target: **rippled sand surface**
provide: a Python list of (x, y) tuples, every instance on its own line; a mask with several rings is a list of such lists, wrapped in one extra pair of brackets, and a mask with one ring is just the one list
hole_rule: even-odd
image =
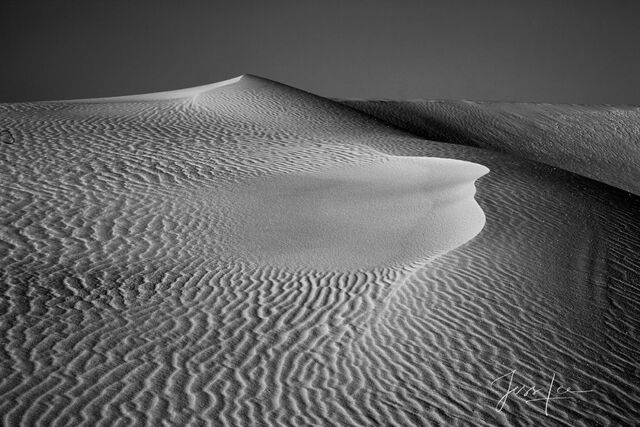
[[(108, 99), (0, 105), (2, 200), (0, 342), (0, 413), (4, 425), (435, 425), (631, 424), (640, 418), (640, 370), (640, 201), (638, 196), (563, 169), (527, 160), (522, 153), (429, 141), (377, 114), (377, 118), (339, 103), (260, 78), (246, 76), (226, 82), (182, 91)], [(513, 385), (538, 386), (542, 398), (553, 380), (554, 400), (529, 402), (514, 392), (501, 402), (513, 370)], [(566, 395), (566, 387), (591, 392)]]

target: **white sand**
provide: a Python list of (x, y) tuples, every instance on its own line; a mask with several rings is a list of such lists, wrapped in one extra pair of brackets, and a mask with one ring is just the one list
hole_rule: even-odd
[[(0, 425), (345, 425), (629, 425), (638, 420), (640, 339), (640, 200), (635, 196), (557, 168), (489, 150), (429, 141), (336, 102), (260, 78), (245, 76), (219, 84), (157, 94), (104, 99), (0, 105), (0, 130), (10, 130), (13, 144), (0, 144), (1, 189), (0, 282)], [(490, 383), (513, 368), (518, 370), (517, 381), (546, 388), (553, 372), (558, 385), (597, 391), (552, 403), (547, 416), (542, 405), (511, 397), (500, 413), (494, 409), (503, 392)], [(473, 115), (465, 127), (485, 130), (485, 140), (491, 140), (492, 125)], [(398, 107), (410, 124), (421, 120)], [(582, 164), (584, 152), (567, 164)], [(567, 134), (559, 133), (558, 150)]]
[(473, 198), (475, 191), (474, 181), (489, 170), (476, 164), (454, 160), (429, 158), (393, 157), (385, 163), (356, 167), (334, 169), (313, 173), (290, 174), (258, 182), (245, 188), (234, 189), (231, 216), (240, 220), (238, 226), (231, 233), (233, 242), (228, 249), (240, 258), (250, 259), (264, 265), (334, 271), (399, 266), (430, 257), (460, 245), (478, 233), (484, 225), (484, 215)]
[(563, 105), (502, 102), (442, 101), (354, 101), (343, 101), (349, 105), (423, 138), (484, 148), (513, 154), (579, 174), (636, 194), (640, 194), (640, 107), (596, 105)]

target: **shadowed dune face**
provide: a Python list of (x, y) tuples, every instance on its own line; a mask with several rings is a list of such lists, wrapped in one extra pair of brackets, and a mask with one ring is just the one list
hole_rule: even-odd
[(432, 140), (491, 149), (544, 163), (579, 174), (633, 193), (640, 196), (640, 152), (637, 145), (640, 140), (640, 107), (563, 105), (495, 102), (481, 102), (446, 100), (440, 101), (364, 101), (350, 100), (343, 103), (420, 137)]
[(393, 157), (386, 163), (270, 178), (249, 186), (234, 189), (228, 215), (237, 222), (230, 233), (228, 248), (238, 256), (268, 265), (323, 270), (346, 270), (397, 266), (433, 256), (462, 244), (480, 232), (484, 224), (484, 214), (473, 198), (475, 193), (474, 180), (489, 171), (484, 167), (473, 163), (454, 160), (430, 158)]

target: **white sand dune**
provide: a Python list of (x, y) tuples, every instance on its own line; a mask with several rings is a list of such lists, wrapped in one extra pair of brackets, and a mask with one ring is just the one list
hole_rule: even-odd
[[(416, 425), (631, 424), (640, 418), (640, 373), (637, 368), (640, 345), (640, 198), (572, 172), (521, 158), (528, 156), (427, 140), (345, 105), (257, 77), (245, 76), (222, 83), (186, 90), (118, 98), (0, 105), (0, 130), (10, 130), (13, 144), (0, 144), (2, 233), (0, 242), (1, 316), (0, 414), (4, 425)], [(490, 382), (514, 368), (517, 380), (546, 388), (553, 372), (560, 385), (595, 391), (544, 404), (510, 396), (501, 412), (495, 409), (506, 384)], [(615, 176), (599, 172), (591, 178)], [(580, 152), (571, 164), (583, 162)]]
[(367, 101), (350, 100), (343, 103), (423, 138), (484, 148), (505, 152), (570, 171), (640, 195), (640, 108), (628, 106), (599, 106), (493, 102), (451, 101)]

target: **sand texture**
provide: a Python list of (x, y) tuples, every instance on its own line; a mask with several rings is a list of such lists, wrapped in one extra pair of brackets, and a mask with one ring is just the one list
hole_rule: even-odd
[[(0, 243), (0, 425), (210, 425), (214, 426), (523, 425), (633, 425), (640, 417), (640, 209), (636, 110), (517, 105), (522, 121), (502, 119), (506, 106), (466, 115), (447, 104), (432, 110), (428, 103), (337, 102), (251, 75), (181, 91), (113, 98), (0, 105), (1, 228)], [(434, 134), (419, 123), (436, 110), (456, 132)], [(509, 386), (508, 372), (514, 372), (512, 386), (538, 386), (535, 402), (514, 393), (501, 400)]]
[(490, 149), (504, 152), (540, 162), (576, 173), (640, 195), (640, 107), (620, 106), (598, 106), (492, 102), (452, 101), (397, 101), (375, 100), (369, 101), (347, 100), (343, 103), (380, 119), (422, 138)]

